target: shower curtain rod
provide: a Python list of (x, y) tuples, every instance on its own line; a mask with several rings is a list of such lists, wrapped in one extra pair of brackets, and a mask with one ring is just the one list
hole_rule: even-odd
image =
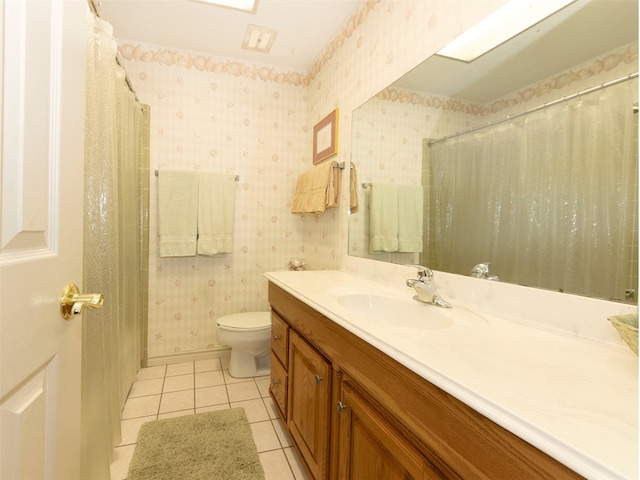
[[(118, 51), (115, 58), (116, 62), (122, 69), (124, 73), (124, 79), (127, 86), (134, 96), (135, 100), (142, 105), (138, 97), (136, 92), (131, 83), (125, 68), (122, 64), (120, 60), (120, 54)], [(88, 4), (91, 11), (95, 16), (103, 20), (98, 10), (101, 5), (101, 0), (88, 0)]]
[[(504, 123), (551, 106), (553, 106), (606, 88), (638, 77), (638, 72), (619, 78), (578, 92), (538, 106), (514, 115), (509, 115), (504, 119), (494, 122), (490, 122), (486, 124), (436, 139), (427, 141), (428, 146), (446, 141), (447, 140), (486, 128)], [(634, 113), (637, 113), (637, 105), (634, 105)]]

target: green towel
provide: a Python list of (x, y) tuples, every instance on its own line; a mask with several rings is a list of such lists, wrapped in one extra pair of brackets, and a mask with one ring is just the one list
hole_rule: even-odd
[(374, 184), (371, 186), (370, 199), (370, 250), (372, 253), (379, 252), (398, 252), (398, 189), (396, 185), (390, 184)]
[(421, 253), (423, 248), (422, 234), (423, 224), (423, 190), (421, 185), (403, 185), (398, 187), (398, 252), (414, 252)]

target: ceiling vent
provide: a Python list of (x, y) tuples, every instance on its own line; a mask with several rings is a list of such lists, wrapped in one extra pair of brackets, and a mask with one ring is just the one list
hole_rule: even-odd
[(246, 31), (242, 46), (243, 49), (256, 51), (266, 53), (270, 51), (278, 32), (275, 30), (254, 25), (249, 25)]

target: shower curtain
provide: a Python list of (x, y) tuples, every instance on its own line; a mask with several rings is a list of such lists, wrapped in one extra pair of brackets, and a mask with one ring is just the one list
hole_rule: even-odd
[(144, 275), (144, 200), (145, 196), (144, 179), (148, 185), (148, 110), (144, 109), (127, 86), (123, 69), (116, 62), (117, 47), (109, 24), (90, 14), (88, 38), (85, 132), (84, 280), (83, 291), (102, 292), (105, 298), (103, 308), (83, 313), (82, 366), (82, 401), (81, 424), (82, 443), (81, 478), (96, 480), (111, 478), (109, 470), (113, 448), (120, 440), (121, 413), (130, 387), (134, 380), (143, 355), (140, 339), (146, 324), (146, 281)]
[(429, 264), (432, 268), (468, 276), (476, 263), (491, 262), (491, 272), (507, 282), (602, 298), (624, 300), (626, 288), (636, 288), (638, 270), (634, 267), (637, 226), (633, 220), (637, 212), (637, 119), (632, 110), (632, 103), (637, 100), (637, 80), (633, 80), (469, 134), (463, 135), (429, 146), (426, 155), (430, 166), (431, 216), (429, 222), (430, 235), (436, 246), (431, 245)]

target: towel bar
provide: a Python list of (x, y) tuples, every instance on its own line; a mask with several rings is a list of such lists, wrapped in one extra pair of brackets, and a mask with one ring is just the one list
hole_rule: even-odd
[[(240, 178), (239, 175), (235, 175), (235, 180), (236, 182), (239, 181)], [(159, 170), (155, 170), (155, 176), (158, 177), (159, 175)]]

